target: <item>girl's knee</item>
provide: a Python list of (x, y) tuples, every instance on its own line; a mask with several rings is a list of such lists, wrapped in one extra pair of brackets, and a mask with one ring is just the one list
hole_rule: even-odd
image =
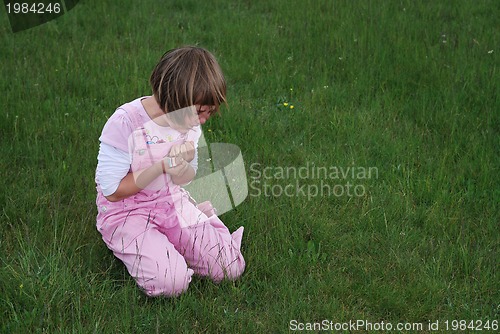
[(240, 263), (240, 260), (236, 261), (234, 264), (229, 266), (229, 270), (227, 270), (226, 275), (226, 279), (233, 280), (235, 280), (239, 278), (243, 273), (245, 269), (245, 264), (243, 260), (244, 259), (241, 259), (242, 263)]
[(181, 273), (172, 273), (172, 275), (168, 275), (168, 272), (166, 275), (154, 278), (148, 281), (142, 282), (137, 282), (140, 286), (148, 296), (153, 297), (161, 296), (168, 297), (176, 297), (178, 296), (187, 290), (193, 274), (193, 270), (188, 268), (185, 272)]

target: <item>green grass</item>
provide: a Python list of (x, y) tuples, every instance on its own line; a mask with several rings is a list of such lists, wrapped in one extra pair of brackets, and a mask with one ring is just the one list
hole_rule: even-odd
[[(288, 333), (290, 321), (313, 322), (328, 319), (335, 322), (363, 319), (373, 322), (419, 322), (454, 320), (499, 320), (500, 124), (499, 33), (500, 1), (415, 2), (411, 1), (275, 1), (205, 2), (109, 1), (84, 0), (66, 15), (44, 25), (13, 35), (4, 10), (0, 16), (0, 103), (0, 205), (0, 331), (7, 333), (168, 333)], [(241, 148), (250, 180), (252, 163), (263, 168), (314, 166), (377, 167), (379, 177), (346, 179), (365, 188), (364, 196), (249, 196), (238, 208), (221, 216), (231, 230), (245, 225), (243, 249), (248, 268), (240, 281), (218, 284), (195, 277), (187, 293), (175, 299), (149, 299), (139, 291), (121, 263), (113, 258), (95, 228), (95, 171), (99, 131), (118, 105), (150, 92), (146, 79), (164, 51), (185, 44), (199, 44), (216, 53), (228, 81), (229, 107), (204, 125), (208, 141), (234, 143)], [(275, 177), (261, 181), (277, 189), (297, 181)], [(299, 183), (316, 186), (321, 180), (308, 178)], [(325, 179), (326, 183), (344, 185), (344, 179)]]

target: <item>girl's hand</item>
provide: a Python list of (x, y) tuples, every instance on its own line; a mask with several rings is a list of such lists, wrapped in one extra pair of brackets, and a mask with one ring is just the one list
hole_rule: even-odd
[(182, 144), (172, 146), (168, 156), (171, 157), (180, 157), (184, 160), (188, 162), (190, 162), (194, 159), (195, 151), (194, 142), (190, 141), (188, 141)]
[(165, 157), (162, 161), (162, 167), (164, 172), (172, 176), (182, 176), (189, 168), (190, 164), (181, 157)]

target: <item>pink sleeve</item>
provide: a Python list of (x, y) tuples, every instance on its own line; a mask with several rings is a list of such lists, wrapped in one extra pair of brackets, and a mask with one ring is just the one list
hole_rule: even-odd
[(128, 139), (133, 130), (131, 122), (126, 113), (123, 109), (117, 109), (113, 115), (109, 118), (104, 127), (101, 134), (99, 140), (103, 143), (107, 144), (123, 151), (128, 152), (129, 150), (128, 143)]

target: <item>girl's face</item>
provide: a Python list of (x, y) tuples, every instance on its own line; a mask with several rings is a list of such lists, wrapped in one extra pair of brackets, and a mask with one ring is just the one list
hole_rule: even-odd
[(210, 117), (214, 111), (215, 110), (215, 106), (201, 105), (196, 105), (196, 108), (198, 120), (199, 124), (203, 125)]
[(164, 114), (167, 118), (167, 122), (171, 126), (177, 130), (183, 133), (187, 132), (192, 128), (204, 124), (208, 120), (215, 110), (215, 106), (203, 105), (196, 105), (189, 107), (185, 108), (174, 111), (177, 122), (172, 122), (168, 121), (169, 118), (174, 117), (174, 115), (170, 113)]

